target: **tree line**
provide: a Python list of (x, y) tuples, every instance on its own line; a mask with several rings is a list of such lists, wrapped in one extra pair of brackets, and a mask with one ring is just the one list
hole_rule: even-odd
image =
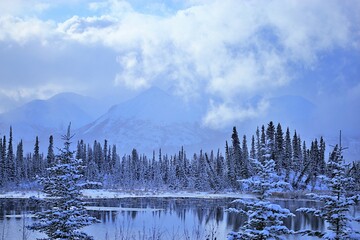
[[(325, 155), (326, 145), (323, 137), (314, 140), (309, 144), (302, 140), (299, 133), (295, 131), (291, 133), (289, 128), (284, 132), (280, 122), (275, 126), (271, 121), (265, 126), (258, 127), (250, 139), (244, 134), (240, 140), (237, 130), (234, 126), (230, 141), (225, 143), (225, 155), (220, 150), (207, 152), (200, 151), (188, 156), (183, 147), (175, 154), (170, 155), (162, 153), (161, 149), (149, 156), (141, 154), (134, 148), (130, 154), (119, 155), (115, 145), (109, 144), (107, 140), (100, 142), (95, 140), (92, 144), (86, 143), (82, 140), (78, 141), (75, 153), (75, 159), (81, 159), (84, 166), (83, 174), (88, 181), (101, 181), (105, 187), (113, 188), (134, 189), (191, 190), (206, 191), (241, 190), (242, 187), (238, 180), (246, 179), (256, 174), (253, 164), (252, 159), (262, 160), (266, 155), (262, 146), (268, 141), (270, 158), (274, 160), (276, 173), (291, 185), (293, 189), (307, 189), (311, 190), (318, 187), (320, 176), (328, 174), (331, 170)], [(14, 148), (12, 128), (10, 127), (9, 136), (4, 135), (0, 143), (0, 187), (24, 186), (35, 181), (38, 176), (46, 175), (46, 169), (54, 165), (55, 157), (53, 136), (49, 137), (48, 149), (46, 154), (40, 153), (38, 136), (36, 137), (33, 152), (24, 154), (22, 139)], [(360, 181), (360, 162), (354, 163), (347, 167), (347, 174)], [(354, 184), (353, 189), (360, 190), (359, 184)]]

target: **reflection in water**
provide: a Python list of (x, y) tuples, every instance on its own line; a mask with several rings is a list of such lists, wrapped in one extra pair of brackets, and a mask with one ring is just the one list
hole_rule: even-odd
[[(101, 223), (96, 224), (86, 227), (84, 230), (97, 239), (216, 239), (226, 239), (226, 236), (229, 231), (237, 231), (247, 218), (243, 215), (227, 212), (226, 209), (233, 207), (240, 208), (239, 203), (232, 203), (232, 199), (227, 198), (221, 199), (164, 198), (126, 198), (122, 199), (107, 199), (91, 200), (86, 204), (98, 210), (88, 210), (91, 215), (101, 220)], [(0, 199), (0, 239), (28, 239), (28, 240), (43, 236), (38, 233), (27, 230), (23, 226), (31, 224), (31, 212), (38, 211), (43, 207), (39, 206), (33, 201), (21, 199), (10, 200)], [(319, 208), (320, 203), (311, 201), (289, 200), (280, 200), (275, 202), (295, 213), (296, 217), (284, 220), (287, 227), (294, 230), (307, 229), (320, 230), (324, 230), (326, 226), (322, 220), (311, 215), (296, 212), (295, 210), (300, 207), (312, 207)], [(351, 214), (359, 211), (358, 206)], [(296, 239), (294, 236), (288, 239)]]

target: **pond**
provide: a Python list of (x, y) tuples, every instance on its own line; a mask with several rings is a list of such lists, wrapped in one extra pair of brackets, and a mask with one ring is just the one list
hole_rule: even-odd
[[(158, 239), (174, 239), (178, 240), (183, 239), (226, 239), (227, 233), (231, 231), (237, 231), (246, 219), (243, 215), (228, 212), (225, 210), (231, 207), (235, 207), (231, 198), (208, 199), (202, 198), (144, 197), (134, 198), (108, 199), (95, 199), (88, 200), (87, 204), (89, 213), (101, 220), (101, 223), (94, 224), (83, 229), (87, 233), (91, 235), (97, 240)], [(32, 211), (37, 211), (40, 209), (34, 203), (26, 199), (0, 199), (0, 240), (12, 240), (25, 239), (30, 240), (46, 236), (39, 233), (26, 229), (26, 226), (32, 223)], [(316, 229), (323, 230), (327, 227), (322, 220), (306, 214), (295, 213), (295, 210), (300, 207), (313, 207), (318, 208), (321, 203), (305, 200), (277, 200), (275, 202), (289, 209), (297, 216), (286, 220), (285, 223), (288, 227), (294, 230), (307, 229)], [(351, 214), (356, 214), (360, 213), (359, 205), (352, 209)], [(302, 239), (305, 237), (297, 236), (291, 236), (287, 239)]]

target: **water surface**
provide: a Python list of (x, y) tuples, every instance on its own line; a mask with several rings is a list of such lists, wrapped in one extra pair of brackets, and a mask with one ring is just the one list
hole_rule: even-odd
[[(107, 199), (94, 199), (88, 200), (87, 204), (89, 213), (101, 220), (101, 222), (84, 228), (83, 230), (98, 240), (108, 239), (114, 240), (119, 239), (123, 240), (130, 239), (226, 239), (227, 234), (231, 231), (237, 231), (246, 219), (243, 215), (232, 213), (225, 210), (231, 207), (242, 207), (234, 205), (231, 198), (212, 199), (180, 198), (141, 197), (137, 198)], [(12, 240), (25, 239), (30, 240), (46, 236), (25, 228), (32, 223), (32, 212), (42, 210), (37, 204), (26, 199), (0, 199), (0, 239)], [(296, 214), (296, 217), (287, 219), (285, 222), (286, 226), (296, 231), (301, 229), (326, 230), (325, 222), (320, 219), (307, 214), (297, 213), (295, 210), (300, 207), (311, 207), (320, 208), (320, 203), (312, 201), (290, 200), (277, 200), (276, 202)], [(353, 208), (351, 214), (355, 214), (360, 213), (359, 207)], [(292, 236), (288, 239), (304, 239), (300, 237)]]

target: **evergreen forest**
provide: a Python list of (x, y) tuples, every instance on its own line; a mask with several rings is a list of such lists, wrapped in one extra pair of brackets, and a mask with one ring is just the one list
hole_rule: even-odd
[[(302, 140), (300, 134), (296, 131), (290, 131), (289, 126), (285, 129), (279, 124), (269, 123), (257, 128), (252, 136), (240, 135), (235, 127), (233, 127), (230, 140), (224, 143), (224, 148), (206, 152), (200, 151), (189, 155), (182, 146), (175, 154), (163, 153), (161, 149), (154, 150), (152, 156), (140, 155), (135, 147), (130, 153), (121, 155), (117, 152), (116, 145), (112, 145), (106, 140), (87, 143), (82, 140), (72, 144), (76, 146), (75, 158), (82, 161), (83, 168), (83, 174), (87, 182), (101, 182), (103, 188), (129, 190), (196, 191), (223, 192), (244, 190), (240, 180), (252, 177), (255, 173), (253, 158), (262, 161), (265, 155), (263, 145), (267, 144), (270, 158), (274, 160), (276, 174), (289, 184), (289, 189), (294, 191), (301, 190), (322, 190), (326, 185), (322, 183), (322, 177), (331, 174), (331, 159), (336, 156), (326, 154), (327, 146), (323, 137), (317, 138), (308, 143)], [(49, 136), (48, 149), (46, 153), (40, 152), (38, 137), (36, 137), (33, 152), (24, 152), (23, 142), (13, 143), (13, 131), (11, 127), (8, 135), (4, 135), (0, 143), (0, 186), (4, 189), (27, 189), (39, 187), (36, 180), (46, 174), (46, 169), (54, 165), (57, 148), (54, 144), (53, 136)], [(350, 191), (360, 191), (360, 162), (346, 163), (345, 173), (356, 181), (349, 188)]]

